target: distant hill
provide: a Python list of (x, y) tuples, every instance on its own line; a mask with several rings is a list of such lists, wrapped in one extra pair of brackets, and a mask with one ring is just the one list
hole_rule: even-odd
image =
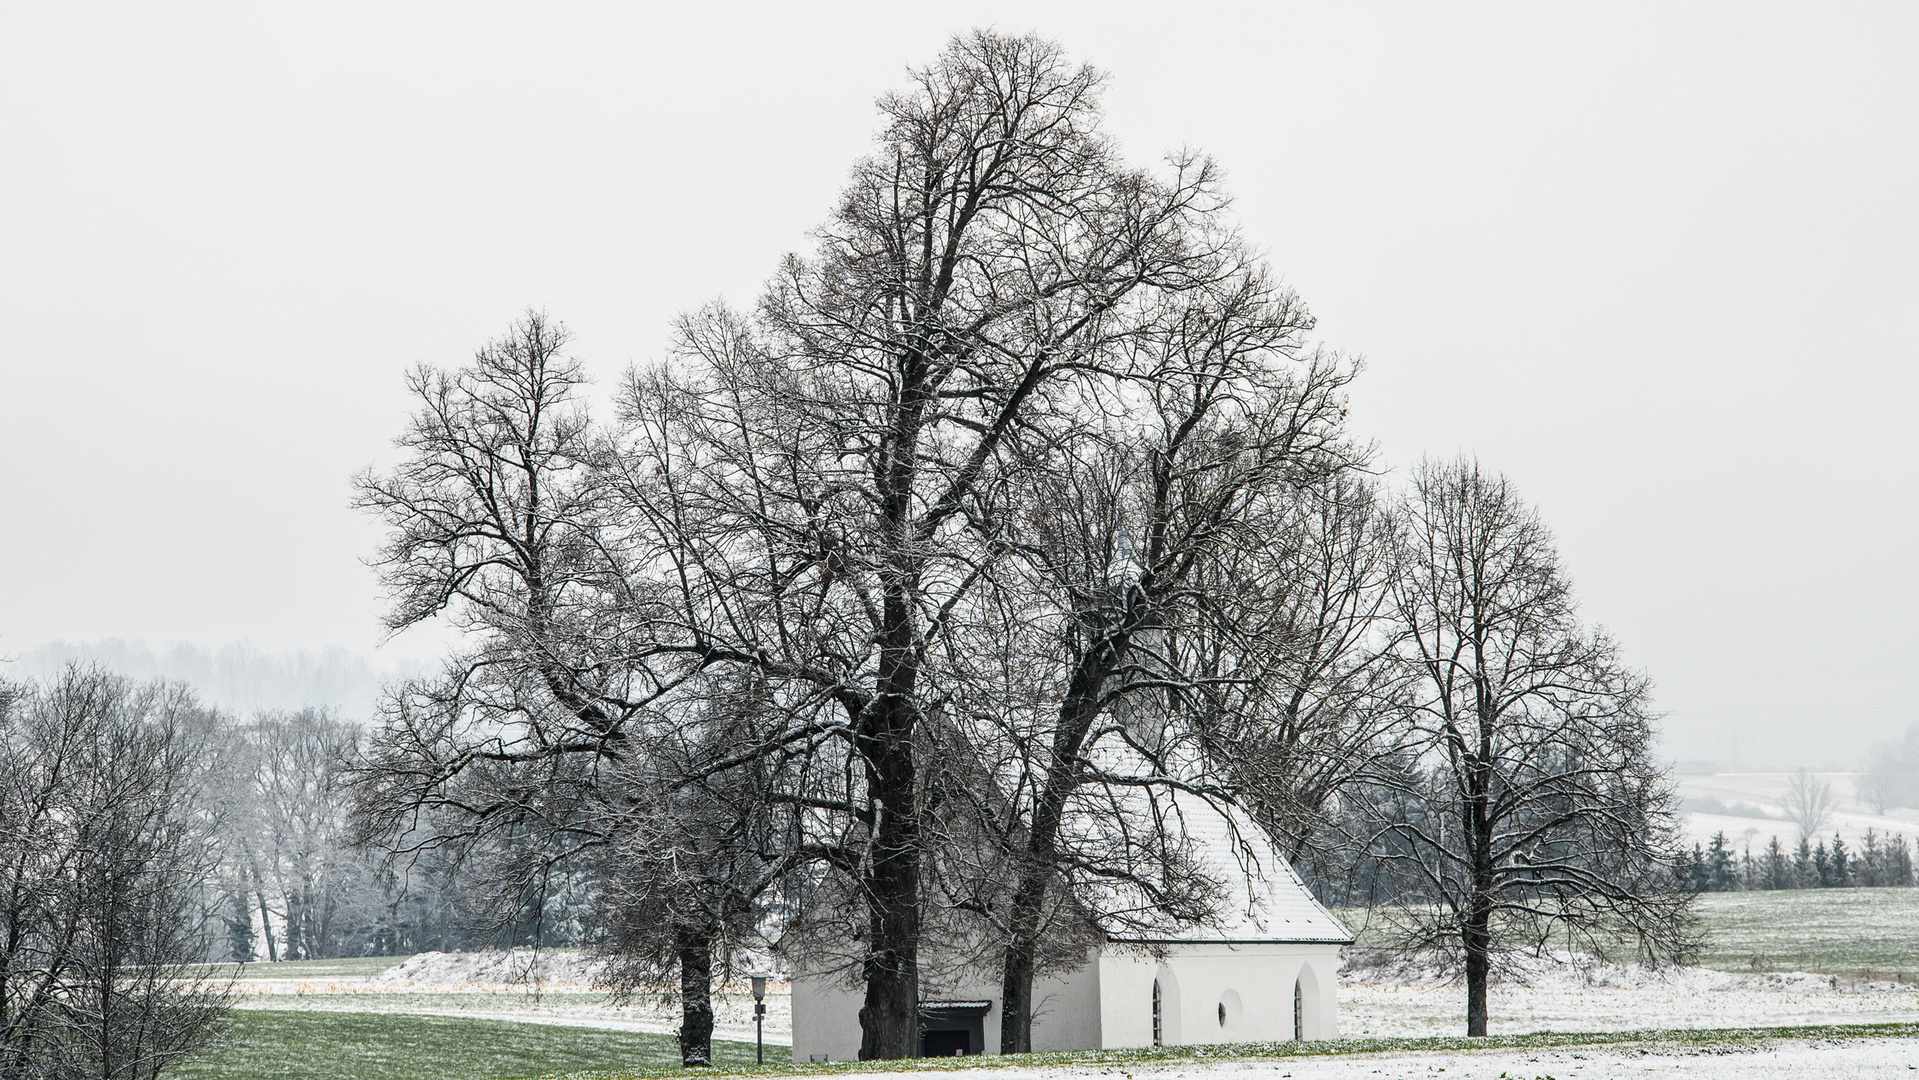
[[(1683, 801), (1686, 843), (1707, 843), (1715, 832), (1724, 832), (1738, 852), (1749, 843), (1756, 854), (1776, 835), (1787, 848), (1797, 844), (1798, 827), (1786, 819), (1783, 803), (1791, 772), (1676, 776), (1677, 790)], [(1881, 835), (1900, 833), (1909, 840), (1919, 838), (1919, 809), (1896, 806), (1883, 815), (1873, 813), (1855, 793), (1856, 773), (1815, 773), (1815, 778), (1828, 784), (1836, 798), (1830, 822), (1815, 839), (1829, 840), (1837, 832), (1853, 845), (1860, 843), (1868, 828)]]
[(55, 675), (69, 663), (93, 663), (138, 680), (162, 678), (191, 684), (203, 702), (243, 715), (266, 710), (326, 707), (345, 719), (365, 721), (372, 717), (383, 685), (430, 671), (426, 664), (376, 666), (361, 655), (336, 647), (317, 652), (265, 653), (246, 643), (232, 643), (214, 650), (188, 643), (176, 643), (158, 652), (143, 642), (108, 639), (81, 643), (54, 641), (13, 655), (10, 662), (0, 663), (0, 676), (11, 680), (40, 679)]

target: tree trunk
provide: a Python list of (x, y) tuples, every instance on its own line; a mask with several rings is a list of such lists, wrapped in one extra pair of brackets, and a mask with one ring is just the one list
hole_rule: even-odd
[[(1032, 993), (1036, 955), (1035, 934), (1025, 933), (1016, 925), (1005, 958), (1003, 977), (1000, 1052), (1002, 1054), (1031, 1053)], [(1015, 898), (1015, 918), (1020, 917), (1019, 900)]]
[(866, 766), (873, 834), (868, 867), (863, 877), (869, 920), (870, 945), (863, 967), (866, 994), (860, 1011), (862, 1060), (912, 1058), (919, 1053), (918, 959), (920, 846), (914, 740), (919, 711), (916, 695), (919, 666), (915, 607), (920, 561), (913, 540), (913, 496), (918, 465), (917, 444), (927, 403), (924, 353), (911, 349), (902, 359), (900, 402), (892, 420), (892, 450), (880, 483), (887, 555), (880, 629), (880, 655), (874, 696), (861, 711), (857, 741)]
[(1008, 945), (1003, 966), (1000, 1053), (1031, 1053), (1032, 989), (1046, 898), (1058, 858), (1057, 839), (1067, 799), (1078, 784), (1078, 771), (1085, 738), (1100, 710), (1099, 698), (1108, 676), (1118, 665), (1129, 647), (1131, 630), (1125, 630), (1096, 641), (1081, 656), (1060, 711), (1049, 758), (1046, 780), (1036, 798), (1030, 824), (1025, 864), (1011, 904)]
[(262, 920), (262, 930), (266, 944), (270, 963), (277, 963), (279, 958), (269, 914), (269, 910), (260, 874), (256, 865), (249, 864), (254, 890)]
[(1482, 723), (1480, 750), (1470, 777), (1471, 791), (1468, 821), (1473, 858), (1472, 882), (1467, 916), (1461, 937), (1465, 952), (1468, 996), (1467, 1011), (1468, 1037), (1481, 1037), (1487, 1035), (1491, 939), (1491, 921), (1495, 892), (1492, 850), (1494, 827), (1490, 806), (1491, 770), (1485, 763), (1491, 760), (1490, 725)]
[(1476, 905), (1464, 927), (1465, 962), (1467, 982), (1467, 1035), (1472, 1038), (1488, 1035), (1488, 994), (1490, 967), (1489, 910)]
[(883, 732), (871, 744), (869, 787), (877, 820), (871, 861), (864, 882), (869, 910), (870, 949), (864, 964), (865, 996), (859, 1015), (862, 1033), (860, 1060), (910, 1058), (918, 1055), (918, 963), (920, 842), (916, 809), (915, 770), (911, 742), (911, 703), (895, 696), (876, 703)]
[(1071, 739), (1072, 746), (1064, 763), (1060, 759), (1061, 747), (1057, 745), (1049, 776), (1038, 797), (1030, 827), (1025, 863), (1009, 907), (1009, 940), (1003, 964), (1000, 1053), (1031, 1053), (1032, 1001), (1034, 976), (1047, 895), (1057, 859), (1057, 836), (1064, 805), (1076, 769), (1080, 739)]
[(714, 1024), (711, 1000), (712, 971), (711, 966), (711, 933), (703, 928), (681, 928), (676, 935), (676, 950), (680, 971), (682, 1021), (680, 1036), (683, 1067), (705, 1067), (711, 1065), (711, 1040)]

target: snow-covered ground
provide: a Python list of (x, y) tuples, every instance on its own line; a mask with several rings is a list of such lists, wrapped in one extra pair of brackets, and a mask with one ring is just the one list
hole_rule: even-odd
[[(1493, 1034), (1870, 1023), (1919, 1020), (1919, 985), (1854, 980), (1793, 972), (1738, 974), (1695, 968), (1648, 970), (1635, 965), (1598, 965), (1562, 959), (1529, 963), (1522, 982), (1496, 984), (1490, 996)], [(249, 979), (238, 985), (241, 1007), (464, 1016), (671, 1034), (678, 1026), (676, 1002), (655, 997), (616, 1007), (592, 987), (593, 965), (576, 954), (549, 951), (540, 957), (537, 984), (515, 979), (528, 970), (528, 954), (423, 954), (374, 976), (320, 980)], [(1361, 957), (1342, 975), (1339, 1030), (1344, 1037), (1410, 1037), (1464, 1034), (1464, 987), (1446, 983), (1430, 971), (1405, 971), (1364, 963)], [(745, 1041), (753, 1039), (752, 1001), (744, 986), (727, 987), (716, 1002), (716, 1036)], [(765, 1035), (768, 1044), (789, 1044), (791, 1017), (786, 985), (775, 981), (769, 988)]]
[[(1919, 1067), (1919, 1040), (1875, 1040), (1790, 1042), (1748, 1050), (1633, 1048), (1583, 1048), (1543, 1051), (1498, 1050), (1237, 1061), (1158, 1065), (1132, 1063), (1092, 1068), (1002, 1068), (993, 1070), (993, 1080), (1083, 1080), (1090, 1077), (1111, 1077), (1115, 1080), (1497, 1080), (1599, 1080), (1603, 1078), (1684, 1077), (1690, 1080), (1817, 1080), (1911, 1078)], [(862, 1077), (897, 1076), (925, 1080), (925, 1073), (870, 1073)]]
[[(1673, 1076), (1705, 1080), (1919, 1076), (1919, 1040), (1784, 1041), (1749, 1049), (1656, 1046), (1429, 1052), (1209, 1062), (995, 1070), (995, 1080), (1078, 1080), (1093, 1076), (1127, 1080), (1520, 1080)], [(1919, 1020), (1919, 985), (1869, 982), (1792, 972), (1738, 974), (1697, 968), (1649, 970), (1632, 965), (1577, 963), (1563, 957), (1526, 964), (1523, 984), (1508, 980), (1491, 992), (1492, 1029), (1495, 1034), (1868, 1023)], [(654, 998), (614, 1007), (592, 985), (596, 968), (575, 952), (547, 951), (535, 960), (527, 954), (423, 954), (373, 975), (334, 974), (320, 979), (246, 978), (235, 985), (243, 1007), (457, 1016), (671, 1034), (678, 1025), (673, 1002)], [(1464, 990), (1427, 971), (1406, 971), (1368, 962), (1361, 954), (1342, 973), (1340, 1034), (1346, 1037), (1410, 1037), (1463, 1034)], [(716, 1036), (743, 1041), (753, 1039), (752, 1000), (743, 986), (727, 988), (716, 1003)], [(789, 1044), (791, 1016), (786, 985), (775, 981), (769, 988), (765, 1036), (770, 1047)]]
[[(1699, 968), (1646, 969), (1640, 966), (1582, 963), (1564, 957), (1527, 964), (1523, 982), (1496, 983), (1490, 993), (1491, 1034), (1686, 1028), (1693, 1029), (1919, 1021), (1919, 985), (1851, 980), (1796, 972), (1736, 974)], [(1404, 972), (1354, 963), (1343, 973), (1340, 991), (1340, 1032), (1343, 1037), (1410, 1037), (1464, 1034), (1465, 990), (1424, 971)]]
[(604, 965), (586, 954), (573, 950), (548, 949), (539, 951), (521, 950), (474, 953), (452, 953), (432, 952), (418, 954), (369, 978), (370, 984), (384, 989), (485, 989), (532, 991), (547, 989), (590, 990)]

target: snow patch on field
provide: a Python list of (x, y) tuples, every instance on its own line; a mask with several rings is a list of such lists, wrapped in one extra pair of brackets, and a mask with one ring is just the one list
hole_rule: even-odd
[(467, 953), (426, 952), (415, 956), (370, 978), (373, 987), (488, 989), (591, 989), (604, 968), (604, 961), (578, 951), (549, 949)]
[[(1711, 775), (1684, 775), (1676, 777), (1678, 795), (1692, 803), (1681, 816), (1687, 843), (1707, 844), (1714, 832), (1724, 832), (1737, 852), (1749, 845), (1756, 858), (1775, 835), (1789, 851), (1798, 841), (1797, 826), (1785, 820), (1784, 801), (1793, 773), (1728, 773)], [(1819, 773), (1813, 778), (1827, 784), (1836, 800), (1831, 820), (1818, 836), (1829, 844), (1835, 831), (1856, 851), (1868, 829), (1882, 836), (1900, 832), (1909, 844), (1919, 837), (1919, 808), (1893, 808), (1886, 814), (1877, 814), (1856, 794), (1856, 773)], [(1703, 812), (1700, 803), (1713, 799), (1730, 808), (1742, 803), (1770, 816), (1763, 818)]]

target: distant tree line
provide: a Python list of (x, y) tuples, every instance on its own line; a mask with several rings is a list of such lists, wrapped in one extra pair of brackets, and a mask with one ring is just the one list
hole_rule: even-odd
[[(243, 719), (203, 704), (187, 684), (157, 680), (137, 681), (97, 667), (73, 665), (52, 677), (0, 685), (0, 703), (13, 710), (11, 731), (22, 741), (15, 752), (43, 752), (38, 740), (72, 738), (101, 724), (132, 725), (142, 737), (162, 738), (160, 763), (180, 774), (166, 773), (162, 811), (192, 825), (176, 852), (169, 895), (184, 904), (173, 921), (182, 960), (211, 963), (322, 959), (538, 944), (580, 945), (592, 931), (585, 867), (517, 886), (509, 903), (496, 896), (498, 868), (478, 858), (461, 861), (438, 851), (406, 856), (354, 846), (349, 830), (349, 800), (339, 778), (358, 759), (365, 734), (362, 726), (319, 709), (265, 712)], [(52, 815), (29, 795), (29, 774), (16, 768), (0, 795)], [(0, 813), (11, 839), (33, 834), (6, 810)]]
[(1749, 844), (1736, 854), (1723, 832), (1716, 832), (1705, 845), (1695, 844), (1690, 854), (1674, 867), (1675, 877), (1693, 892), (1716, 892), (1858, 887), (1915, 886), (1914, 848), (1902, 834), (1881, 835), (1869, 828), (1856, 849), (1848, 846), (1840, 834), (1835, 833), (1829, 846), (1823, 838), (1813, 842), (1802, 836), (1795, 848), (1787, 849), (1775, 834), (1756, 856)]
[(356, 846), (350, 833), (350, 801), (340, 779), (359, 757), (365, 733), (361, 725), (316, 708), (238, 718), (209, 710), (204, 813), (217, 824), (211, 835), (214, 868), (202, 890), (207, 959), (239, 961), (304, 960), (540, 944), (579, 945), (589, 930), (579, 872), (522, 883), (511, 902), (502, 904), (493, 894), (495, 870), (478, 859), (463, 860), (440, 851), (395, 854)]

